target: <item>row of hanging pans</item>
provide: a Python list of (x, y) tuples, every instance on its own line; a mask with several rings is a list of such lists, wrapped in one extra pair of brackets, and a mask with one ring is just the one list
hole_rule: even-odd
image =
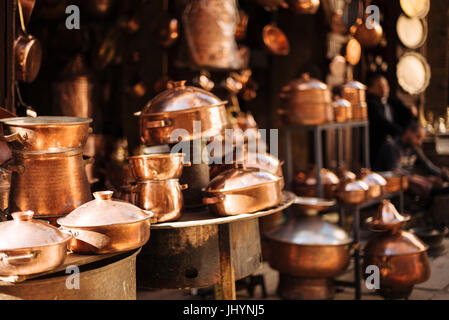
[[(399, 39), (404, 46), (409, 49), (415, 50), (423, 46), (427, 39), (428, 30), (427, 23), (425, 19), (430, 9), (430, 0), (400, 0), (400, 4), (403, 12), (398, 19), (396, 25), (397, 34)], [(408, 93), (414, 95), (424, 92), (430, 83), (430, 67), (423, 55), (413, 51), (409, 51), (400, 58), (396, 68), (398, 82), (402, 89)]]

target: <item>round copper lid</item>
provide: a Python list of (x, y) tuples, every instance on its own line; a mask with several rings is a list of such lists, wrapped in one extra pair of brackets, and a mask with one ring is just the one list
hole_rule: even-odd
[(180, 81), (176, 82), (168, 82), (168, 89), (160, 93), (149, 102), (142, 112), (141, 115), (155, 114), (180, 111), (203, 107), (225, 105), (228, 101), (223, 101), (213, 94), (203, 89), (190, 86), (185, 86), (185, 81)]
[(251, 168), (247, 168), (243, 169), (229, 169), (212, 179), (208, 185), (205, 189), (205, 191), (210, 192), (218, 192), (235, 191), (248, 188), (267, 183), (274, 182), (278, 182), (283, 179), (278, 176), (272, 174), (266, 171), (261, 171), (257, 169)]
[(308, 217), (306, 218), (297, 218), (289, 220), (277, 229), (270, 232), (266, 233), (266, 238), (273, 240), (298, 245), (316, 246), (341, 245), (345, 245), (349, 244), (353, 241), (344, 230), (340, 228), (336, 225), (322, 220), (318, 217)]
[(344, 99), (336, 99), (332, 104), (333, 107), (336, 108), (341, 107), (345, 108), (349, 108), (351, 107), (351, 103), (348, 100)]
[(56, 244), (68, 240), (72, 237), (46, 222), (38, 220), (33, 220), (34, 213), (30, 211), (25, 212), (18, 212), (12, 213), (13, 221), (0, 222), (0, 250), (9, 250), (44, 246)]
[(110, 225), (128, 223), (139, 222), (148, 219), (152, 217), (152, 212), (144, 211), (136, 206), (120, 200), (112, 200), (113, 191), (100, 191), (93, 193), (95, 199), (86, 203), (72, 211), (70, 214), (57, 220), (58, 224), (68, 227), (89, 227)]
[(360, 82), (356, 81), (349, 81), (343, 85), (343, 89), (352, 89), (361, 90), (365, 90), (368, 88), (365, 85)]
[(362, 169), (361, 175), (362, 181), (363, 181), (369, 186), (374, 186), (378, 185), (382, 186), (386, 186), (387, 182), (386, 179), (379, 174), (374, 172), (372, 172), (368, 169)]
[(374, 231), (380, 231), (393, 229), (397, 229), (404, 225), (410, 218), (409, 216), (404, 216), (400, 214), (396, 209), (394, 205), (388, 200), (383, 200), (379, 207), (377, 212), (375, 216), (367, 219), (366, 222), (370, 227)]

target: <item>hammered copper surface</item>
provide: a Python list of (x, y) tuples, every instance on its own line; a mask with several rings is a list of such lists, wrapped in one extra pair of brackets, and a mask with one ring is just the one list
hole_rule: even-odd
[(128, 157), (129, 165), (132, 174), (137, 181), (156, 180), (178, 179), (181, 177), (184, 165), (190, 165), (184, 161), (185, 154), (181, 153), (167, 153), (165, 154), (157, 154), (133, 156)]

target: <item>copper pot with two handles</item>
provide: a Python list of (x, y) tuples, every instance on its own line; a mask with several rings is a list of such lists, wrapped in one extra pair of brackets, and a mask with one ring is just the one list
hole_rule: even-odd
[(93, 120), (70, 117), (51, 117), (21, 118), (13, 118), (1, 119), (4, 134), (0, 138), (10, 144), (13, 154), (13, 163), (9, 163), (8, 167), (12, 172), (9, 201), (10, 211), (18, 211), (33, 210), (36, 217), (56, 217), (70, 213), (74, 209), (91, 199), (90, 190), (83, 159), (83, 149), (90, 131), (89, 125)]
[(278, 114), (282, 115), (284, 123), (295, 125), (316, 125), (334, 121), (334, 113), (332, 105), (332, 97), (327, 85), (320, 81), (311, 77), (307, 74), (303, 74), (302, 78), (290, 82), (287, 86), (283, 87), (281, 93), (280, 93), (282, 108), (278, 110)]
[(136, 181), (158, 180), (177, 179), (181, 177), (184, 166), (191, 166), (190, 162), (184, 160), (186, 154), (180, 153), (162, 153), (160, 154), (155, 154), (131, 156), (128, 159), (130, 170)]
[(203, 137), (210, 137), (220, 135), (229, 125), (225, 106), (228, 101), (223, 101), (208, 91), (198, 88), (185, 85), (185, 81), (169, 82), (168, 89), (159, 94), (149, 102), (143, 111), (135, 114), (139, 119), (140, 136), (143, 143), (149, 145), (159, 145), (175, 143), (179, 142), (180, 137), (185, 141), (197, 140)]

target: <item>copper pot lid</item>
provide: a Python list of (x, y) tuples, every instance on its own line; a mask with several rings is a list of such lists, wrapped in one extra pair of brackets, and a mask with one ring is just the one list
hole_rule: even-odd
[(10, 250), (44, 246), (53, 245), (69, 240), (72, 237), (46, 222), (38, 220), (33, 220), (34, 212), (30, 211), (12, 213), (13, 221), (0, 222), (0, 250)]
[(91, 123), (93, 120), (89, 118), (68, 117), (60, 116), (39, 116), (37, 117), (20, 117), (8, 118), (0, 119), (0, 123), (1, 122), (7, 125), (26, 127), (43, 126), (49, 127), (71, 125), (77, 125)]
[(385, 186), (387, 183), (386, 179), (379, 174), (371, 171), (368, 169), (362, 169), (361, 175), (362, 181), (363, 181), (369, 186), (377, 186), (375, 185)]
[(283, 179), (275, 175), (266, 171), (262, 171), (257, 169), (251, 168), (242, 168), (240, 169), (230, 169), (225, 171), (213, 178), (204, 190), (207, 192), (219, 192), (236, 191), (245, 189), (268, 183), (278, 182)]
[(355, 181), (357, 178), (356, 174), (349, 170), (342, 168), (338, 168), (337, 171), (337, 175), (342, 182)]
[(152, 213), (141, 209), (127, 202), (112, 199), (113, 191), (100, 191), (93, 193), (95, 199), (86, 203), (72, 211), (70, 214), (57, 220), (58, 224), (67, 227), (91, 227), (111, 225), (139, 222), (148, 219), (152, 217)]
[(429, 248), (418, 237), (409, 232), (402, 230), (395, 233), (381, 233), (374, 236), (367, 244), (364, 249), (365, 255), (369, 254), (379, 256), (393, 256), (413, 254), (418, 253), (424, 252)]
[(400, 214), (396, 209), (394, 205), (388, 200), (383, 200), (379, 207), (377, 212), (375, 216), (367, 219), (366, 222), (370, 227), (374, 231), (380, 231), (392, 229), (396, 229), (404, 225), (410, 218), (409, 216), (404, 216)]
[(342, 191), (368, 191), (369, 187), (364, 181), (358, 180), (354, 180), (356, 181), (352, 181), (345, 183), (342, 189)]
[(265, 234), (268, 239), (295, 245), (320, 246), (330, 246), (346, 245), (352, 243), (352, 240), (345, 231), (336, 225), (322, 220), (318, 217), (308, 217), (304, 218), (295, 218), (289, 220), (277, 229)]
[(203, 107), (225, 105), (228, 101), (223, 101), (213, 94), (201, 88), (189, 86), (185, 86), (185, 81), (180, 81), (176, 82), (168, 82), (168, 89), (162, 92), (150, 101), (141, 113), (143, 115), (156, 114), (180, 111)]
[(328, 86), (324, 83), (315, 78), (311, 78), (309, 74), (308, 73), (304, 73), (301, 78), (292, 80), (288, 85), (282, 88), (282, 91), (298, 91), (302, 92), (303, 91), (318, 90), (323, 91), (328, 90)]
[(365, 90), (367, 89), (366, 85), (363, 84), (363, 83), (356, 81), (350, 81), (346, 83), (342, 86), (343, 88), (343, 90), (348, 89)]
[(349, 108), (351, 107), (351, 103), (348, 100), (344, 99), (336, 99), (332, 104), (333, 107), (336, 108), (341, 108), (339, 107), (345, 108)]
[[(315, 168), (307, 173), (299, 173), (295, 178), (296, 182), (300, 184), (311, 185), (316, 185), (316, 170)], [(340, 183), (340, 180), (335, 173), (327, 169), (323, 168), (320, 175), (322, 184), (327, 185), (336, 185)]]

